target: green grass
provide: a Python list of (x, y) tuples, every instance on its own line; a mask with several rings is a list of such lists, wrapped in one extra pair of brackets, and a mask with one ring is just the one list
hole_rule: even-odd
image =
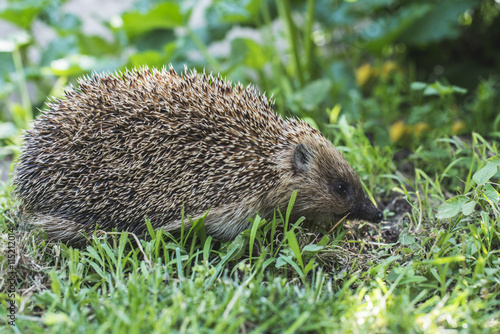
[[(221, 243), (203, 234), (202, 221), (195, 224), (199, 227), (175, 236), (149, 228), (149, 235), (143, 238), (118, 232), (96, 237), (85, 247), (78, 249), (44, 241), (42, 233), (19, 224), (14, 201), (9, 194), (11, 189), (3, 186), (0, 201), (2, 209), (0, 227), (5, 233), (10, 227), (16, 231), (16, 261), (15, 267), (17, 316), (14, 327), (2, 325), (1, 332), (35, 333), (48, 331), (56, 333), (159, 332), (253, 332), (319, 332), (371, 332), (436, 332), (451, 328), (461, 332), (497, 332), (500, 327), (500, 264), (499, 260), (500, 230), (498, 184), (498, 157), (485, 159), (498, 153), (496, 145), (474, 133), (469, 143), (457, 148), (455, 140), (440, 140), (440, 147), (461, 156), (450, 160), (447, 170), (433, 176), (416, 167), (412, 177), (396, 172), (372, 180), (365, 170), (362, 174), (368, 189), (376, 189), (375, 184), (384, 178), (383, 187), (373, 194), (375, 198), (386, 197), (399, 205), (385, 205), (385, 223), (379, 226), (350, 222), (330, 233), (304, 230), (299, 223), (288, 221), (289, 209), (271, 222), (255, 217), (252, 228), (232, 242)], [(383, 171), (387, 166), (383, 154), (365, 155), (366, 166), (354, 157), (361, 144), (366, 152), (375, 149), (366, 140), (346, 141), (345, 155), (362, 169), (371, 164)], [(460, 171), (462, 178), (461, 193), (442, 204), (451, 194), (444, 185), (452, 185), (451, 169)], [(0, 277), (8, 277), (6, 260), (7, 234), (2, 232)], [(423, 166), (433, 163), (423, 155), (410, 158)], [(363, 139), (361, 130), (352, 126), (345, 131)], [(5, 306), (7, 294), (4, 287), (1, 301)], [(0, 317), (3, 321), (8, 317), (2, 307)], [(474, 202), (471, 209), (462, 204)]]
[[(149, 228), (145, 238), (118, 232), (95, 236), (85, 247), (75, 248), (45, 240), (43, 231), (34, 230), (20, 219), (11, 186), (0, 184), (0, 333), (17, 333), (204, 333), (387, 333), (500, 333), (500, 219), (498, 139), (500, 135), (500, 88), (498, 77), (485, 73), (480, 56), (494, 55), (495, 28), (500, 11), (492, 2), (477, 0), (457, 3), (453, 0), (412, 2), (384, 1), (212, 1), (205, 11), (205, 27), (194, 29), (188, 25), (197, 2), (140, 1), (106, 26), (111, 40), (85, 33), (78, 16), (61, 11), (64, 1), (41, 2), (8, 0), (16, 5), (0, 9), (0, 16), (24, 30), (0, 42), (0, 158), (16, 156), (22, 143), (20, 135), (50, 96), (61, 97), (64, 87), (83, 74), (147, 65), (159, 67), (172, 63), (179, 73), (184, 67), (217, 72), (235, 82), (251, 83), (275, 98), (277, 113), (302, 118), (319, 128), (342, 152), (360, 176), (366, 191), (384, 211), (384, 223), (349, 222), (319, 231), (305, 229), (300, 222), (288, 221), (290, 207), (270, 221), (252, 216), (253, 227), (230, 242), (219, 242), (205, 235), (201, 219), (194, 228), (173, 235)], [(210, 51), (236, 26), (252, 29), (258, 38), (240, 37), (230, 41), (230, 55), (212, 55)], [(48, 44), (37, 41), (33, 22), (38, 21), (54, 29), (57, 36)], [(15, 327), (8, 324), (7, 306), (15, 299)], [(471, 35), (482, 52), (468, 53)], [(459, 53), (464, 61), (450, 62)], [(41, 57), (29, 57), (35, 50)], [(494, 66), (486, 72), (499, 72)]]

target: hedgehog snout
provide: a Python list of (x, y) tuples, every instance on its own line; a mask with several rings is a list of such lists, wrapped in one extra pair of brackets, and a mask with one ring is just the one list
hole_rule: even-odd
[(367, 196), (365, 196), (362, 201), (355, 203), (352, 208), (350, 212), (349, 219), (358, 219), (367, 220), (375, 223), (379, 223), (383, 219), (383, 215), (381, 211), (373, 204)]

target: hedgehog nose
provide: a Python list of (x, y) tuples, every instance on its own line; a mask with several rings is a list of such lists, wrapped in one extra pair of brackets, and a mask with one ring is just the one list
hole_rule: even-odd
[(361, 202), (357, 202), (352, 208), (349, 215), (351, 219), (358, 219), (367, 220), (373, 222), (378, 223), (383, 220), (383, 215), (381, 211), (370, 201), (368, 197), (365, 196)]

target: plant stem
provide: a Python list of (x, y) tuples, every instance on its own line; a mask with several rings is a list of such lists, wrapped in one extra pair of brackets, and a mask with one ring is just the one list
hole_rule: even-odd
[(307, 19), (304, 34), (305, 59), (305, 72), (310, 75), (311, 68), (312, 46), (312, 41), (311, 37), (312, 27), (314, 19), (314, 8), (315, 0), (308, 0), (307, 9)]
[(263, 39), (272, 51), (271, 61), (271, 67), (273, 71), (272, 78), (279, 89), (278, 94), (274, 98), (278, 101), (277, 106), (279, 109), (280, 114), (285, 115), (285, 102), (287, 97), (292, 95), (292, 85), (286, 73), (286, 69), (282, 65), (282, 64), (279, 52), (276, 47), (277, 43), (275, 39), (271, 28), (272, 24), (268, 6), (265, 2), (261, 8), (265, 24), (265, 33), (263, 33)]
[(219, 72), (220, 72), (221, 68), (220, 65), (216, 59), (212, 56), (210, 54), (207, 47), (206, 46), (190, 27), (186, 28), (189, 36), (193, 42), (208, 62), (214, 71)]
[(24, 71), (21, 54), (19, 48), (20, 47), (15, 47), (12, 53), (13, 60), (19, 82), (19, 90), (22, 104), (24, 112), (24, 121), (27, 126), (33, 118), (33, 114), (32, 107), (28, 91), (27, 83), (25, 77)]
[(280, 15), (283, 21), (285, 21), (288, 29), (288, 38), (293, 57), (295, 70), (301, 87), (305, 86), (304, 85), (304, 81), (303, 72), (300, 65), (300, 62), (298, 46), (298, 41), (295, 30), (295, 26), (292, 19), (290, 6), (288, 0), (281, 0), (277, 2)]

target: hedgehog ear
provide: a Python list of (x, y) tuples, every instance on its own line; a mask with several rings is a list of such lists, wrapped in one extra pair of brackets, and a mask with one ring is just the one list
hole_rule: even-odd
[(301, 143), (297, 145), (294, 149), (293, 156), (293, 167), (298, 171), (305, 171), (309, 169), (310, 163), (312, 159), (312, 154), (307, 147), (307, 146)]

